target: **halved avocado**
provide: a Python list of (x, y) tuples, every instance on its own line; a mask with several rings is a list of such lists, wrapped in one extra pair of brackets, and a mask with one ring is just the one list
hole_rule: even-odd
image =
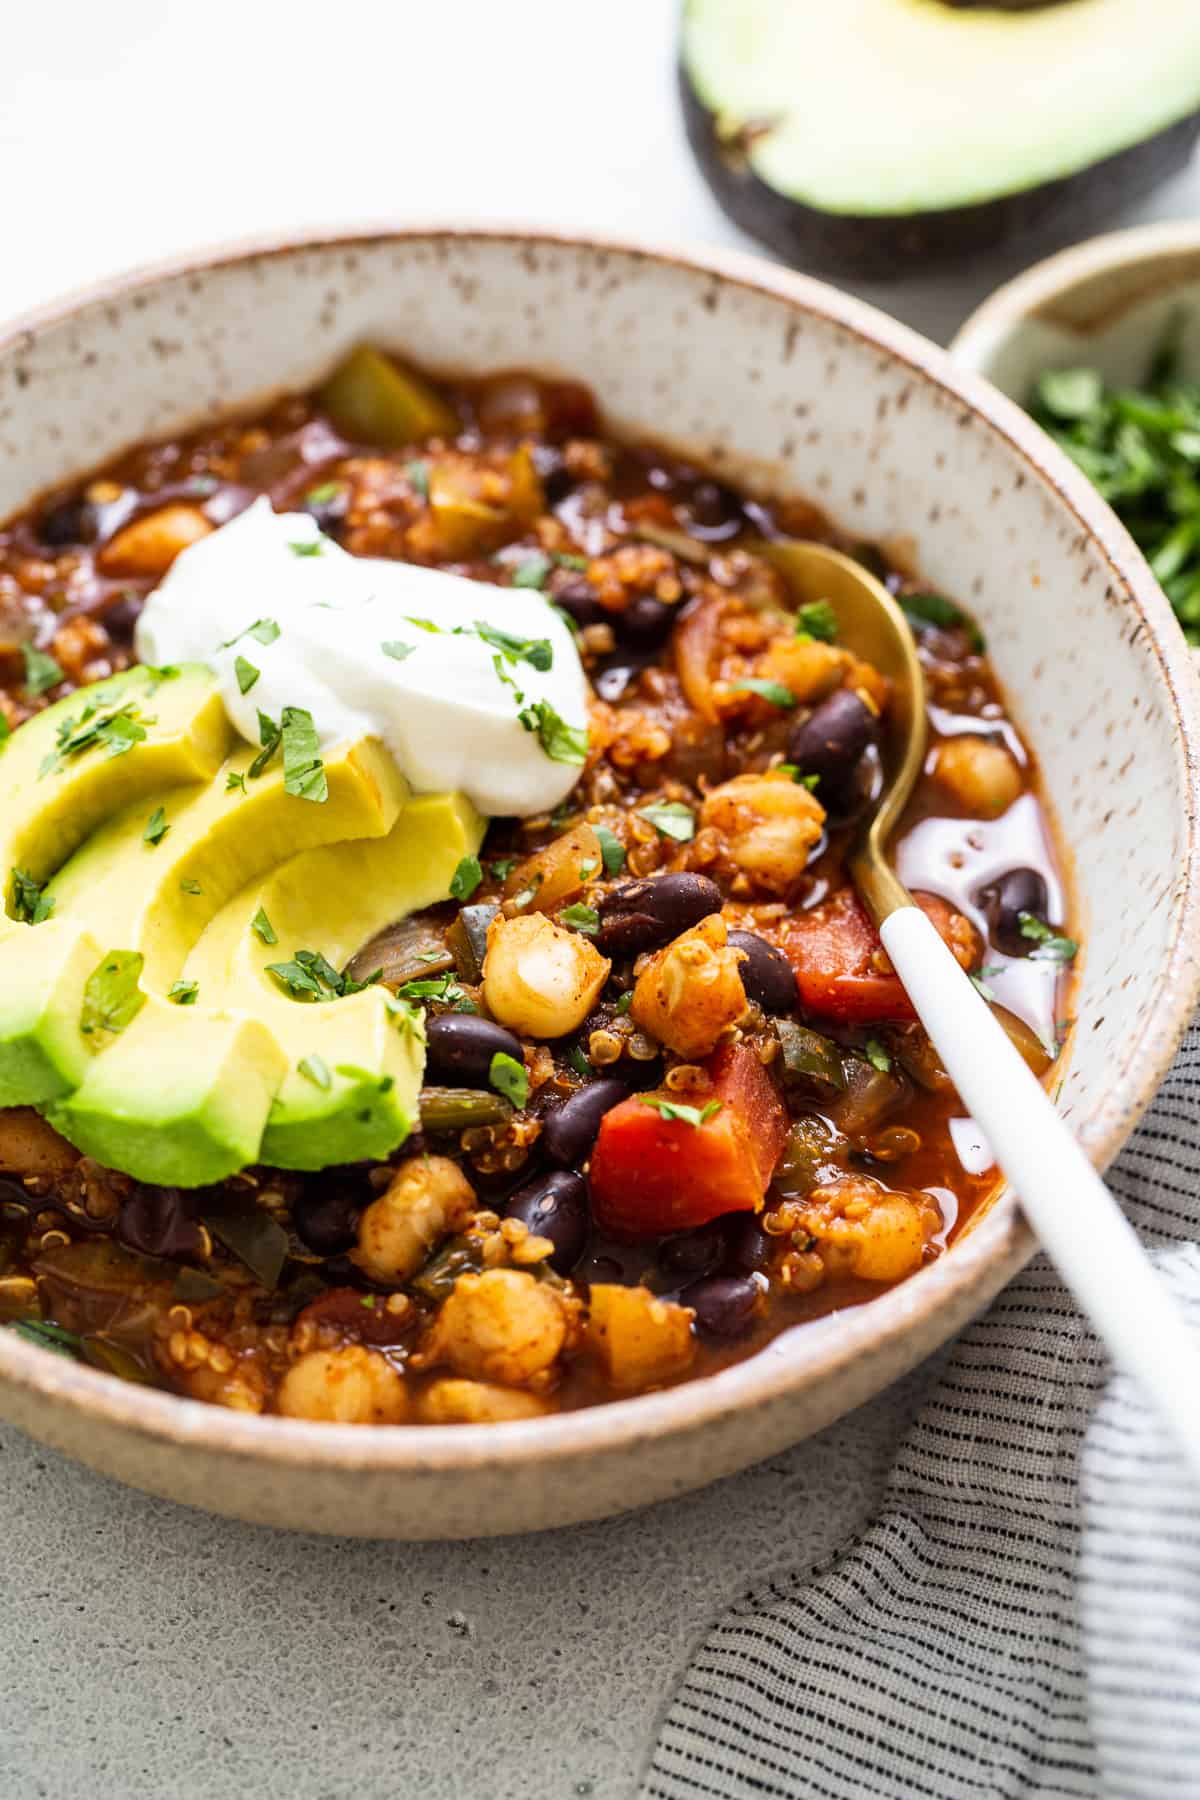
[(197, 941), (183, 972), (211, 1003), (244, 1009), (267, 1024), (290, 1057), (263, 1135), (259, 1160), (274, 1167), (313, 1170), (333, 1164), (385, 1157), (403, 1141), (415, 1118), (425, 1055), (419, 1038), (386, 991), (374, 986), (346, 997), (319, 1002), (291, 997), (269, 969), (294, 957), (296, 950), (313, 950), (338, 969), (385, 925), (446, 898), (460, 858), (478, 851), (486, 824), (462, 794), (439, 794), (413, 799), (385, 837), (318, 848), (292, 859), (230, 902)]
[(971, 257), (1012, 240), (1040, 250), (1082, 236), (1186, 164), (1200, 129), (1200, 7), (1192, 0), (1002, 0), (991, 6), (945, 0), (685, 0), (680, 53), (681, 92), (689, 141), (717, 200), (733, 219), (792, 263), (851, 278), (893, 278)]

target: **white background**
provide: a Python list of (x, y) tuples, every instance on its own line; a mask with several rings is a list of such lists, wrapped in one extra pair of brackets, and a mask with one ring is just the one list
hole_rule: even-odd
[[(259, 1532), (142, 1499), (0, 1430), (0, 1783), (5, 1800), (275, 1800), (613, 1797), (630, 1795), (676, 1675), (716, 1610), (767, 1574), (806, 1568), (839, 1545), (867, 1513), (915, 1381), (805, 1446), (690, 1500), (586, 1530), (505, 1543), (419, 1547), (353, 1545)], [(0, 63), (0, 195), (8, 250), (0, 266), (0, 316), (139, 261), (247, 234), (371, 219), (517, 219), (695, 242), (739, 243), (695, 174), (681, 139), (673, 83), (673, 0), (320, 0), (6, 0)], [(942, 338), (1016, 260), (1000, 258), (959, 275), (870, 295)], [(1192, 175), (1162, 191), (1140, 217), (1194, 213), (1199, 190)]]

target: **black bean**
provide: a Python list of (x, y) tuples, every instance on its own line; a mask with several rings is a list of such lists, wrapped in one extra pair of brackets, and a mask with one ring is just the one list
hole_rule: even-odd
[[(315, 520), (321, 532), (334, 537), (349, 512), (349, 491), (344, 485), (327, 483), (310, 490), (310, 495), (305, 498), (303, 510)], [(326, 497), (323, 489), (332, 485), (335, 491)], [(312, 493), (323, 495), (319, 500), (311, 498)]]
[(675, 622), (676, 608), (652, 596), (643, 595), (634, 599), (625, 611), (612, 615), (612, 622), (618, 636), (622, 641), (644, 647), (660, 645), (669, 636)]
[(1021, 930), (1020, 915), (1027, 914), (1044, 921), (1049, 903), (1045, 880), (1039, 872), (1029, 867), (1017, 867), (1006, 872), (995, 881), (982, 887), (974, 897), (988, 918), (990, 939), (997, 949), (1011, 956), (1028, 956), (1037, 948), (1036, 940), (1026, 937)]
[(425, 1081), (430, 1084), (465, 1087), (488, 1087), (492, 1058), (500, 1052), (523, 1064), (523, 1054), (519, 1039), (498, 1024), (474, 1014), (449, 1013), (426, 1020), (427, 1047)]
[(558, 605), (581, 628), (601, 621), (605, 616), (596, 588), (582, 575), (554, 586), (551, 594), (554, 604)]
[(726, 1216), (725, 1225), (726, 1258), (725, 1267), (728, 1272), (746, 1275), (765, 1271), (769, 1266), (775, 1250), (775, 1242), (764, 1229), (758, 1217), (747, 1212)]
[(753, 1277), (731, 1276), (715, 1276), (696, 1281), (683, 1289), (679, 1296), (680, 1304), (694, 1308), (697, 1329), (707, 1336), (729, 1339), (741, 1336), (749, 1330), (762, 1306), (763, 1289)]
[(504, 1214), (507, 1218), (519, 1220), (535, 1235), (547, 1238), (554, 1244), (554, 1251), (548, 1259), (551, 1267), (561, 1274), (568, 1274), (580, 1260), (587, 1242), (590, 1220), (586, 1184), (581, 1175), (559, 1168), (527, 1182), (510, 1197)]
[(723, 1263), (726, 1253), (726, 1240), (721, 1220), (669, 1237), (660, 1244), (656, 1259), (664, 1273), (682, 1281), (691, 1282), (714, 1273)]
[(796, 979), (791, 964), (781, 951), (770, 945), (757, 933), (735, 930), (728, 933), (729, 946), (747, 953), (740, 965), (740, 973), (747, 998), (769, 1014), (784, 1014), (794, 1010), (797, 1003)]
[(710, 915), (720, 911), (722, 900), (718, 885), (706, 876), (680, 872), (666, 874), (625, 884), (609, 893), (599, 904), (601, 927), (595, 941), (605, 955), (632, 955), (664, 944)]
[(198, 1254), (204, 1241), (195, 1215), (199, 1209), (199, 1193), (171, 1187), (154, 1187), (138, 1184), (122, 1203), (116, 1225), (117, 1238), (133, 1250), (148, 1256), (175, 1258)]
[(316, 1183), (302, 1194), (292, 1207), (292, 1220), (296, 1233), (308, 1249), (321, 1256), (333, 1256), (349, 1249), (356, 1242), (358, 1214), (364, 1198), (348, 1187), (330, 1184), (325, 1180)]
[(56, 549), (91, 542), (96, 535), (97, 521), (95, 509), (82, 495), (78, 495), (53, 505), (42, 515), (37, 528), (38, 537), (45, 546)]
[(825, 803), (829, 797), (837, 801), (849, 791), (854, 770), (863, 753), (878, 735), (878, 723), (875, 715), (857, 694), (843, 687), (828, 697), (791, 734), (788, 746), (789, 759), (805, 774), (818, 776), (817, 794)]
[(687, 510), (690, 516), (693, 535), (705, 541), (721, 541), (736, 534), (743, 524), (742, 499), (730, 488), (709, 478), (695, 484), (687, 501)]
[(629, 1096), (630, 1089), (624, 1081), (606, 1078), (589, 1082), (544, 1116), (542, 1142), (549, 1160), (563, 1167), (578, 1167), (588, 1156), (595, 1141), (603, 1115)]

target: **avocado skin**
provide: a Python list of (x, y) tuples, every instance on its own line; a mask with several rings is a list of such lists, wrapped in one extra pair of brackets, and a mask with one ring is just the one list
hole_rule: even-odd
[(1070, 175), (980, 203), (907, 215), (830, 214), (784, 196), (759, 178), (739, 156), (719, 141), (712, 114), (699, 98), (681, 62), (678, 77), (686, 134), (698, 166), (725, 215), (793, 266), (827, 275), (856, 280), (903, 280), (1015, 244), (1034, 257), (1091, 235), (1114, 214), (1139, 201), (1188, 163), (1200, 132), (1200, 110), (1183, 117), (1162, 131)]

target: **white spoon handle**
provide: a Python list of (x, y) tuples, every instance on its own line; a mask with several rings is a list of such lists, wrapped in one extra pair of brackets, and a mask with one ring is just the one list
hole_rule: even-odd
[(983, 1132), (1040, 1240), (1110, 1350), (1115, 1363), (1136, 1378), (1200, 1476), (1200, 1350), (1120, 1208), (1046, 1094), (922, 910), (906, 905), (887, 917), (879, 930), (885, 949), (967, 1110)]

